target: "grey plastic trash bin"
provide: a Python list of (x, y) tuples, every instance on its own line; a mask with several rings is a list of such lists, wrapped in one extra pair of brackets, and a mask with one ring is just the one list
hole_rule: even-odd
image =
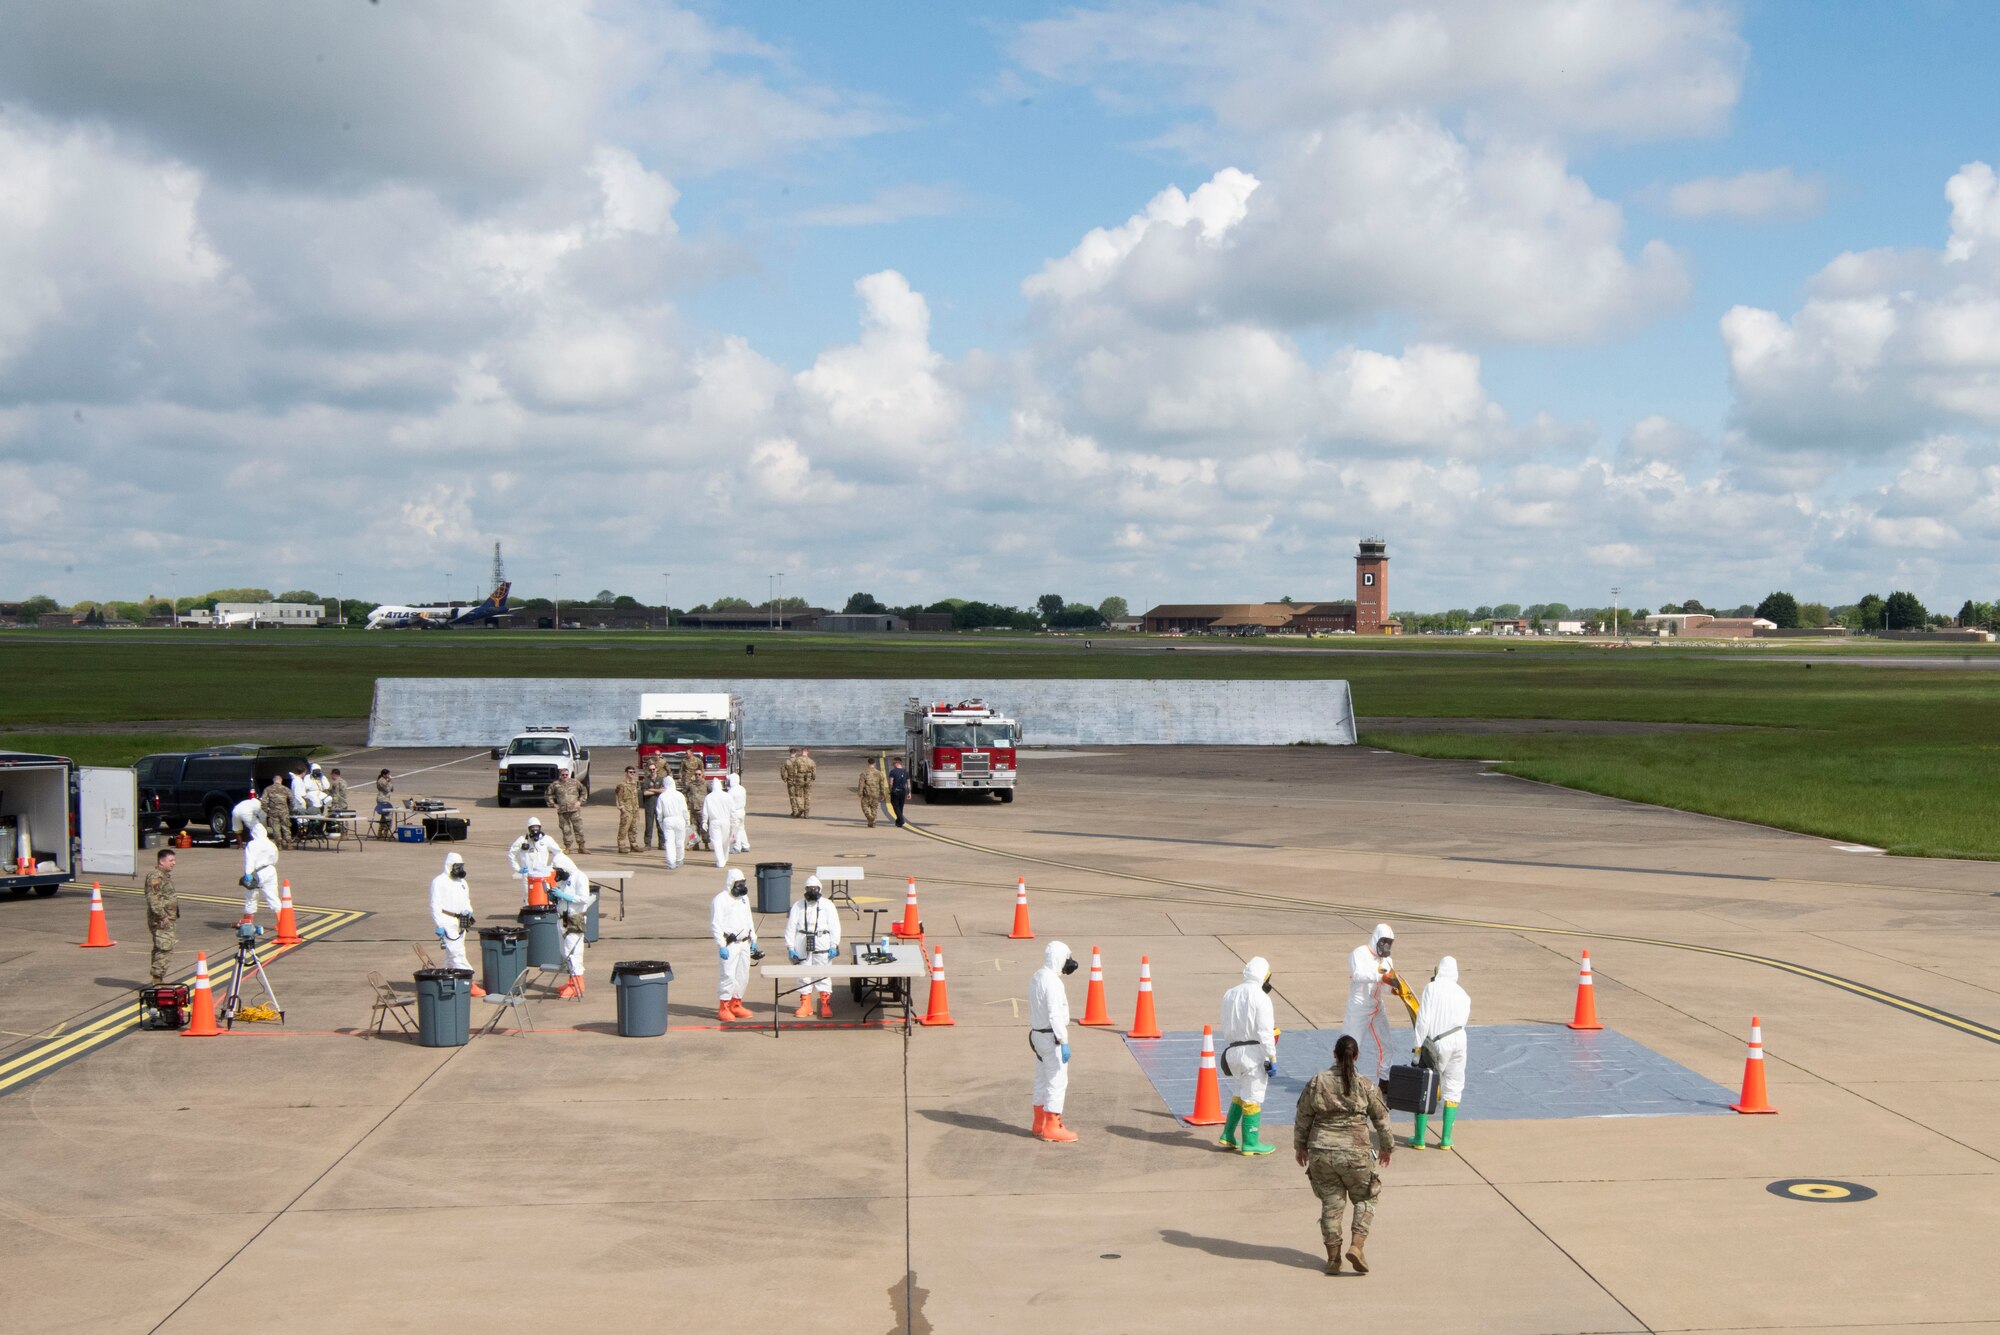
[(532, 905), (520, 909), (518, 919), (527, 932), (526, 965), (537, 969), (555, 970), (564, 968), (558, 907), (554, 905)]
[(490, 993), (504, 993), (510, 989), (525, 966), (527, 930), (522, 926), (503, 925), (478, 929), (481, 944), (482, 986)]
[(671, 965), (665, 960), (620, 961), (613, 965), (611, 974), (616, 993), (618, 1035), (626, 1037), (662, 1036), (667, 1030), (668, 1006), (668, 986), (673, 976)]
[(788, 862), (767, 862), (756, 864), (757, 895), (756, 912), (771, 914), (788, 914), (791, 906), (790, 888), (792, 864)]
[(585, 940), (586, 944), (595, 944), (599, 939), (599, 919), (601, 894), (598, 888), (593, 885), (587, 907)]
[(468, 969), (433, 968), (417, 970), (414, 976), (417, 990), (419, 1042), (424, 1047), (465, 1046), (469, 1037), (472, 970)]

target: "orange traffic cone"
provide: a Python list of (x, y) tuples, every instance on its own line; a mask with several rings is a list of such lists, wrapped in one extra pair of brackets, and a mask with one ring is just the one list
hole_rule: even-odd
[(1024, 877), (1017, 879), (1017, 894), (1012, 928), (1008, 939), (1035, 939), (1030, 924)]
[(920, 1022), (926, 1026), (950, 1026), (955, 1024), (948, 1011), (948, 993), (941, 948), (934, 948), (930, 976), (930, 987), (926, 1014)]
[(302, 944), (304, 939), (297, 930), (291, 893), (289, 887), (289, 880), (281, 881), (281, 904), (277, 925), (275, 943), (280, 946)]
[(1097, 946), (1093, 946), (1090, 972), (1086, 998), (1085, 1012), (1080, 1025), (1110, 1027), (1113, 1023), (1107, 1012), (1101, 954)]
[(1156, 1020), (1149, 957), (1142, 956), (1134, 1024), (1126, 1036), (1130, 1038), (1157, 1039), (1162, 1036)]
[(1573, 1030), (1601, 1030), (1604, 1026), (1599, 1022), (1595, 1005), (1593, 975), (1588, 951), (1583, 951), (1574, 1015), (1567, 1027)]
[(923, 931), (919, 913), (915, 881), (912, 875), (907, 882), (906, 902), (904, 917), (901, 921), (892, 925), (892, 932), (895, 937), (921, 939)]
[(1192, 1114), (1185, 1121), (1188, 1126), (1221, 1125), (1225, 1120), (1221, 1108), (1216, 1057), (1211, 1026), (1204, 1025), (1196, 1095)]
[(205, 951), (198, 954), (191, 1008), (191, 1022), (182, 1032), (182, 1036), (197, 1037), (219, 1036), (221, 1031), (217, 1028)]
[(86, 941), (79, 944), (83, 948), (103, 948), (115, 946), (116, 942), (109, 937), (108, 926), (104, 912), (99, 883), (92, 882), (92, 895)]
[(1779, 1111), (1768, 1102), (1760, 1019), (1753, 1015), (1740, 1100), (1737, 1104), (1731, 1105), (1734, 1111), (1744, 1114), (1774, 1114)]

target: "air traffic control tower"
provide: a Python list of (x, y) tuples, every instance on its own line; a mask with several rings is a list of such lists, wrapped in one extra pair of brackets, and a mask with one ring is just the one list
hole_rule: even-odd
[(1356, 562), (1356, 606), (1355, 633), (1362, 635), (1382, 634), (1389, 619), (1387, 593), (1387, 564), (1386, 541), (1378, 538), (1365, 538), (1360, 541)]

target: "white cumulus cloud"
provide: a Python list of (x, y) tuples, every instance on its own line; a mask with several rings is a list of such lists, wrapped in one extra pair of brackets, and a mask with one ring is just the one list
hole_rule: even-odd
[(1826, 193), (1824, 182), (1798, 176), (1788, 168), (1748, 171), (1727, 177), (1707, 176), (1672, 185), (1665, 194), (1669, 211), (1684, 218), (1720, 217), (1749, 222), (1802, 219), (1817, 215), (1824, 208)]

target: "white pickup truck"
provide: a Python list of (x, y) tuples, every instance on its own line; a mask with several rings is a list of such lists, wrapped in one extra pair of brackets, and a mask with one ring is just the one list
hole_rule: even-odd
[(590, 782), (589, 769), (590, 751), (579, 746), (567, 725), (532, 726), (510, 739), (506, 746), (493, 748), (491, 754), (497, 765), (497, 804), (504, 808), (517, 803), (545, 806), (547, 789), (558, 777), (559, 769), (568, 768), (583, 785), (587, 799)]

